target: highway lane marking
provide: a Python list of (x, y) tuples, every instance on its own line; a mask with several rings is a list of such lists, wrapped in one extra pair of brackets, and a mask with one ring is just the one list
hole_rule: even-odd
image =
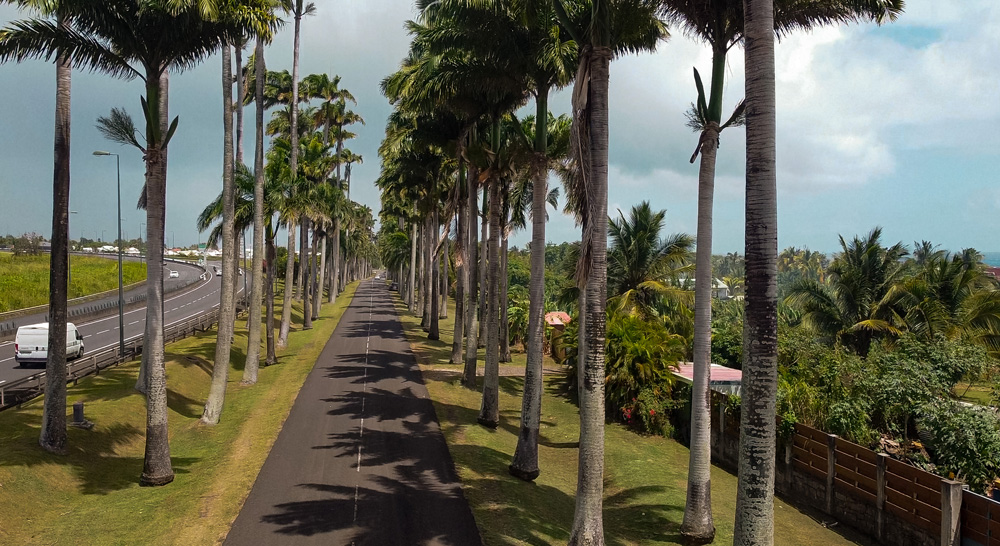
[[(357, 472), (360, 473), (361, 465), (362, 445), (364, 426), (365, 396), (367, 388), (367, 363), (369, 352), (370, 342), (371, 322), (373, 307), (373, 301), (374, 291), (371, 291), (370, 301), (368, 327), (366, 342), (366, 349), (364, 363), (364, 368), (360, 425), (359, 432), (358, 453)], [(360, 476), (356, 482), (354, 505), (354, 522), (358, 521), (357, 520), (359, 497)]]

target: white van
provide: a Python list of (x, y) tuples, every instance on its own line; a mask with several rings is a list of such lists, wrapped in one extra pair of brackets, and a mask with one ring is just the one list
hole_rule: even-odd
[[(39, 324), (22, 326), (18, 328), (15, 339), (15, 359), (18, 365), (22, 367), (32, 363), (45, 365), (47, 360), (48, 328), (48, 322)], [(67, 322), (67, 345), (66, 354), (69, 359), (78, 358), (84, 355), (84, 347), (83, 336), (74, 324)]]

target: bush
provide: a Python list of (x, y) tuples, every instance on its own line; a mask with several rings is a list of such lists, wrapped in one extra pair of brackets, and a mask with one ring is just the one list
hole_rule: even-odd
[[(676, 363), (684, 356), (685, 346), (683, 337), (670, 333), (660, 321), (646, 321), (630, 315), (610, 315), (607, 322), (605, 374), (605, 410), (610, 418), (621, 419), (652, 433), (670, 432), (669, 413), (675, 407), (671, 395), (672, 377), (670, 369), (676, 369)], [(566, 352), (561, 362), (566, 368), (569, 390), (576, 392), (578, 361), (578, 334), (579, 322), (575, 316), (560, 338), (558, 349)]]
[(663, 383), (665, 384), (643, 387), (637, 397), (621, 409), (621, 417), (629, 425), (645, 433), (662, 435), (669, 438), (673, 432), (673, 427), (670, 421), (671, 414), (679, 405), (671, 396), (671, 383)]
[(1000, 475), (1000, 423), (996, 414), (990, 409), (965, 405), (951, 400), (935, 400), (922, 408), (919, 424), (921, 430), (928, 439), (929, 447), (939, 473), (945, 474), (950, 472), (979, 492), (984, 493), (991, 482)]
[(607, 338), (605, 398), (608, 412), (617, 412), (629, 405), (631, 400), (636, 399), (643, 388), (667, 384), (672, 381), (671, 370), (685, 354), (684, 338), (670, 333), (659, 321), (647, 321), (631, 315), (610, 316), (607, 325)]

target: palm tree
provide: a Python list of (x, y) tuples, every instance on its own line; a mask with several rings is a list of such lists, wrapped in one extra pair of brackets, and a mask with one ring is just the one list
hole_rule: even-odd
[(602, 513), (603, 487), (604, 399), (606, 315), (608, 140), (608, 91), (610, 62), (616, 55), (653, 49), (666, 35), (666, 29), (656, 17), (657, 2), (642, 0), (555, 0), (554, 4), (561, 23), (579, 47), (579, 63), (573, 97), (575, 161), (579, 170), (577, 180), (581, 188), (575, 195), (588, 197), (583, 209), (584, 226), (577, 280), (584, 293), (580, 300), (586, 304), (582, 313), (581, 346), (585, 351), (580, 406), (581, 429), (575, 515), (569, 543), (573, 545), (604, 545)]
[(973, 249), (967, 249), (953, 255), (943, 251), (932, 251), (930, 256), (922, 252), (923, 265), (916, 275), (905, 280), (892, 289), (894, 304), (901, 319), (902, 328), (924, 339), (931, 340), (938, 335), (982, 346), (995, 355), (1000, 349), (1000, 293), (996, 280), (984, 273), (981, 263), (981, 256)]
[(223, 185), (222, 198), (223, 220), (221, 226), (223, 257), (223, 276), (220, 297), (218, 330), (211, 385), (201, 420), (205, 424), (213, 425), (218, 423), (222, 410), (227, 384), (236, 308), (234, 290), (236, 278), (235, 221), (234, 150), (233, 134), (232, 59), (229, 44), (225, 44), (222, 54), (223, 118), (224, 128), (223, 173)]
[[(0, 61), (69, 55), (73, 64), (126, 79), (138, 77), (145, 82), (146, 94), (142, 101), (146, 126), (144, 143), (139, 143), (135, 124), (122, 110), (113, 111), (112, 116), (99, 121), (103, 132), (115, 141), (135, 146), (143, 152), (146, 164), (147, 237), (150, 263), (159, 263), (162, 259), (165, 206), (164, 150), (177, 126), (176, 118), (165, 132), (161, 126), (161, 78), (169, 68), (180, 70), (193, 66), (226, 43), (236, 40), (245, 29), (227, 22), (206, 19), (200, 9), (184, 5), (169, 12), (158, 3), (135, 0), (111, 0), (104, 2), (64, 1), (59, 4), (74, 21), (73, 31), (52, 22), (37, 20), (14, 23), (0, 35)], [(141, 482), (146, 485), (163, 485), (173, 480), (168, 439), (162, 307), (163, 303), (163, 278), (161, 268), (151, 268), (147, 282), (147, 314), (149, 318), (144, 352), (148, 378), (146, 451)], [(143, 28), (144, 32), (136, 34), (134, 28)]]
[(657, 301), (664, 296), (682, 300), (687, 296), (686, 291), (674, 285), (678, 275), (691, 270), (689, 262), (694, 239), (686, 234), (674, 234), (662, 240), (660, 235), (665, 219), (666, 211), (662, 210), (654, 213), (646, 200), (638, 205), (633, 206), (628, 219), (619, 211), (620, 219), (609, 219), (609, 235), (613, 242), (608, 259), (608, 283), (609, 303), (616, 312), (623, 312), (649, 318), (655, 315)]
[(774, 0), (744, 0), (745, 22), (747, 162), (746, 195), (746, 226), (745, 245), (747, 287), (744, 335), (748, 342), (743, 365), (739, 470), (734, 536), (734, 546), (773, 545), (773, 498), (776, 430), (775, 411), (777, 388), (777, 304), (776, 291), (777, 221), (775, 159), (775, 119)]
[[(688, 479), (688, 497), (681, 533), (688, 542), (707, 543), (714, 539), (710, 497), (710, 464), (708, 391), (711, 324), (711, 287), (713, 280), (711, 260), (712, 232), (712, 211), (717, 150), (721, 133), (726, 127), (743, 124), (744, 104), (740, 103), (726, 123), (722, 122), (725, 68), (728, 51), (743, 40), (745, 29), (743, 0), (715, 0), (696, 2), (689, 0), (663, 0), (663, 9), (669, 23), (676, 24), (690, 35), (708, 43), (712, 50), (712, 74), (709, 94), (707, 98), (697, 68), (694, 73), (698, 95), (689, 117), (689, 125), (700, 133), (700, 139), (691, 160), (692, 164), (700, 153), (699, 187), (695, 297), (694, 383), (692, 393), (692, 445)], [(821, 0), (817, 2), (800, 2), (796, 0), (774, 0), (776, 8), (773, 24), (775, 32), (780, 36), (796, 29), (807, 29), (826, 24), (892, 17), (902, 6), (902, 0)]]
[[(52, 228), (50, 260), (50, 276), (49, 323), (47, 349), (45, 400), (39, 444), (45, 450), (54, 453), (64, 452), (67, 439), (66, 424), (66, 334), (69, 260), (68, 255), (68, 229), (70, 174), (71, 75), (72, 67), (68, 55), (59, 54), (56, 59), (56, 94), (55, 115)], [(48, 15), (57, 15), (57, 25), (69, 30), (70, 24), (68, 17), (56, 13), (59, 6), (47, 0), (20, 0), (15, 2), (22, 8), (29, 8)]]
[[(900, 331), (896, 319), (897, 308), (892, 288), (902, 280), (905, 270), (903, 259), (908, 253), (901, 242), (885, 248), (881, 243), (881, 228), (876, 227), (863, 238), (855, 237), (849, 242), (840, 237), (841, 251), (828, 268), (828, 286), (814, 280), (804, 279), (792, 287), (788, 301), (803, 311), (803, 321), (829, 340), (839, 342), (863, 357), (867, 355), (873, 341), (880, 337), (897, 335)], [(748, 265), (748, 290), (751, 284)]]

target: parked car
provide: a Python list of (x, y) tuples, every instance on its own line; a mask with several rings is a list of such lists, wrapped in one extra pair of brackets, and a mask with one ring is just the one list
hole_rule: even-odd
[(170, 270), (169, 273), (169, 278), (178, 278), (179, 276), (179, 272), (176, 270)]
[[(48, 323), (37, 324), (18, 327), (15, 338), (15, 360), (20, 367), (24, 367), (30, 364), (40, 364), (44, 366), (47, 362), (48, 336)], [(66, 352), (68, 358), (73, 359), (82, 357), (84, 353), (84, 338), (77, 328), (73, 323), (67, 323)]]

